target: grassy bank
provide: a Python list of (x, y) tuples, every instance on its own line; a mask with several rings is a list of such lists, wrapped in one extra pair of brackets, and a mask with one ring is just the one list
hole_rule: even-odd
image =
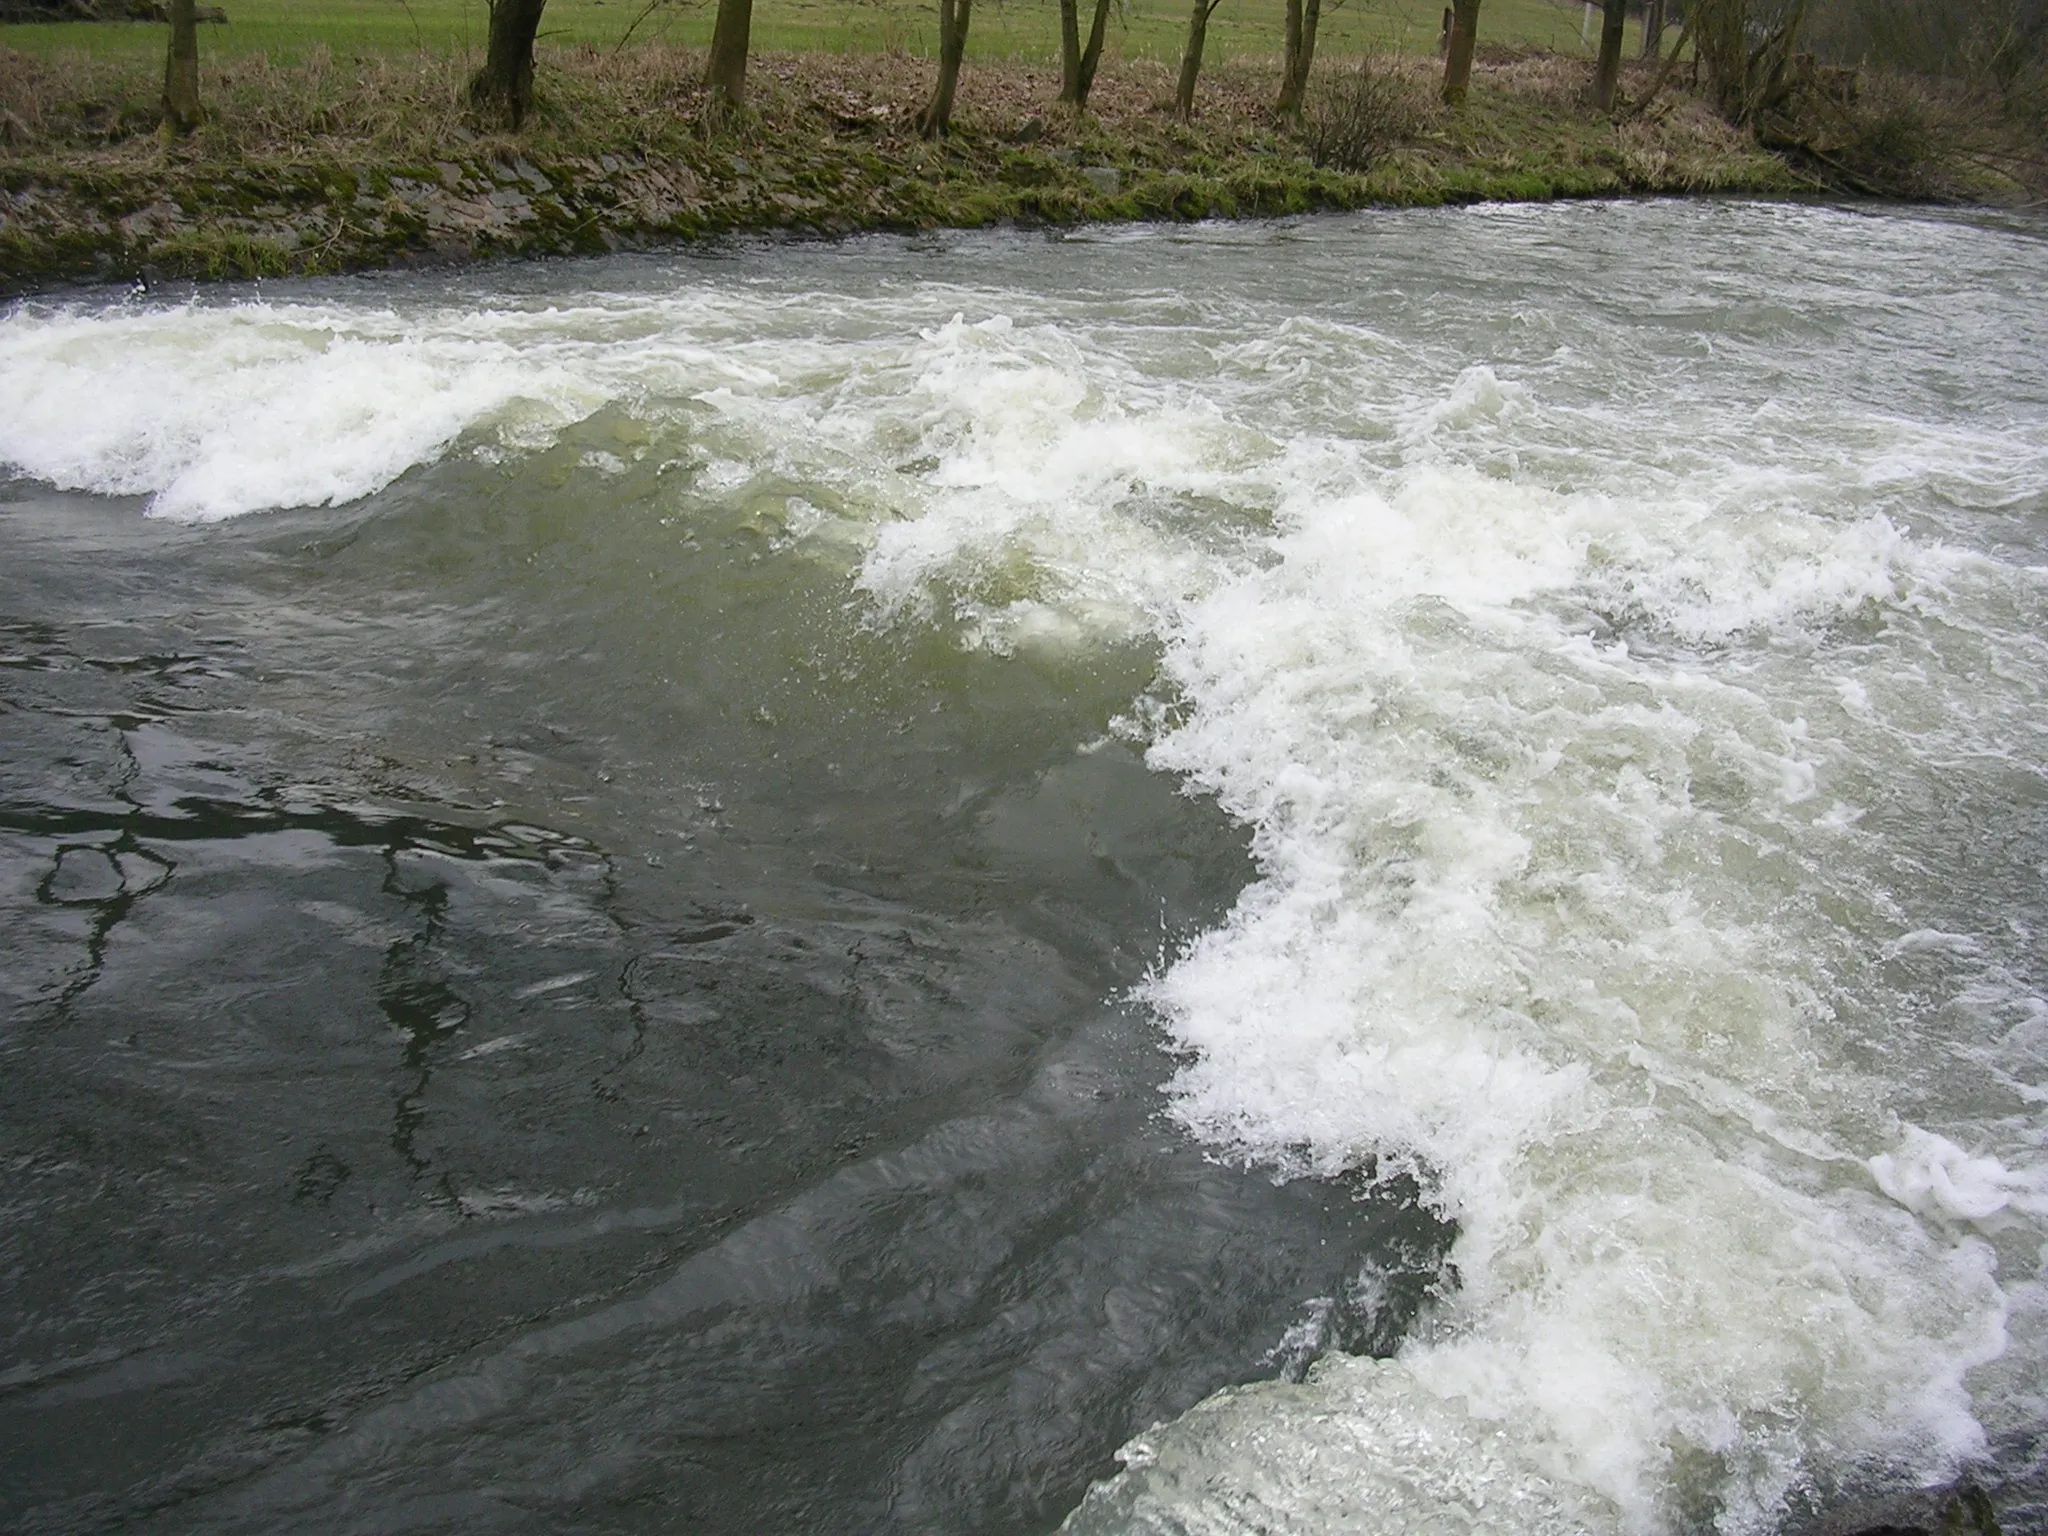
[[(1842, 186), (1831, 171), (1768, 152), (1675, 88), (1639, 116), (1617, 122), (1585, 104), (1586, 61), (1550, 52), (1484, 49), (1466, 109), (1452, 114), (1436, 103), (1434, 57), (1324, 53), (1303, 125), (1280, 124), (1269, 111), (1278, 60), (1240, 57), (1205, 72), (1194, 125), (1170, 120), (1171, 66), (1142, 56), (1108, 63), (1085, 118), (1055, 107), (1056, 73), (1030, 60), (971, 59), (952, 136), (934, 145), (916, 138), (910, 120), (929, 87), (930, 65), (906, 53), (767, 54), (755, 60), (750, 111), (723, 121), (698, 90), (701, 54), (669, 43), (637, 43), (625, 49), (553, 44), (542, 48), (537, 116), (516, 136), (481, 133), (456, 109), (467, 64), (458, 50), (341, 54), (319, 46), (290, 59), (213, 50), (205, 81), (210, 120), (190, 142), (168, 147), (155, 135), (158, 58), (86, 53), (0, 57), (0, 289), (10, 293), (126, 277), (276, 277), (498, 255), (593, 252), (762, 228), (833, 234), (873, 229), (1247, 216), (1380, 205), (1687, 192), (1786, 193)], [(1960, 195), (1993, 195), (2018, 184), (1989, 162), (1956, 183)], [(1648, 74), (1634, 73), (1625, 88), (1644, 93)]]

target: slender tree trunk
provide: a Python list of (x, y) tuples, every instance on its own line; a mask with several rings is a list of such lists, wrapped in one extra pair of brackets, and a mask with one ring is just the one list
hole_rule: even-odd
[(1315, 50), (1321, 0), (1286, 0), (1286, 53), (1281, 91), (1275, 108), (1280, 116), (1291, 119), (1299, 117)]
[(1774, 111), (1783, 109), (1792, 87), (1788, 75), (1796, 51), (1798, 36), (1810, 0), (1792, 0), (1791, 10), (1766, 48), (1753, 57), (1752, 68), (1761, 72), (1756, 88), (1756, 108), (1760, 111)]
[(749, 48), (752, 0), (719, 0), (704, 84), (726, 108), (735, 109), (744, 104), (746, 70)]
[(1593, 86), (1593, 102), (1597, 110), (1605, 112), (1613, 109), (1620, 68), (1627, 0), (1604, 0), (1603, 18)]
[(1661, 56), (1662, 38), (1665, 25), (1666, 0), (1647, 0), (1644, 21), (1641, 56), (1645, 61), (1655, 61)]
[(1080, 56), (1077, 88), (1073, 103), (1077, 109), (1085, 108), (1099, 64), (1107, 22), (1112, 0), (1096, 0), (1089, 36)]
[(170, 0), (170, 34), (161, 106), (163, 126), (173, 137), (189, 134), (199, 125), (202, 115), (199, 91), (197, 37), (195, 0)]
[(1687, 30), (1695, 37), (1695, 65), (1703, 65), (1721, 111), (1733, 122), (1747, 121), (1747, 0), (1692, 0), (1686, 11)]
[(1193, 0), (1192, 12), (1178, 80), (1175, 102), (1175, 117), (1182, 123), (1191, 122), (1195, 90), (1201, 66), (1209, 19), (1220, 0)]
[(1697, 71), (1697, 36), (1689, 26), (1682, 31), (1678, 42), (1663, 58), (1646, 91), (1626, 108), (1622, 119), (1632, 120), (1644, 114), (1676, 71), (1688, 37), (1694, 40), (1694, 66)]
[(918, 128), (923, 137), (932, 138), (943, 136), (949, 130), (951, 113), (966, 41), (970, 16), (971, 0), (939, 0), (940, 16), (940, 44), (939, 73), (933, 96), (919, 115)]
[(1446, 58), (1442, 97), (1446, 104), (1454, 107), (1462, 105), (1467, 93), (1470, 71), (1476, 44), (1476, 28), (1480, 0), (1453, 0), (1452, 11), (1453, 18)]
[(1693, 0), (1686, 13), (1687, 30), (1695, 36), (1695, 63), (1703, 61), (1720, 111), (1733, 123), (1749, 127), (1762, 114), (1777, 107), (1787, 90), (1786, 72), (1792, 58), (1808, 0), (1792, 0), (1788, 13), (1759, 43), (1753, 43), (1749, 0)]
[(1081, 44), (1079, 28), (1078, 0), (1059, 0), (1059, 11), (1061, 30), (1061, 63), (1062, 75), (1059, 102), (1074, 104), (1080, 96)]
[(480, 115), (516, 130), (532, 109), (534, 64), (533, 46), (546, 0), (490, 0), (489, 24), (486, 60), (469, 84), (470, 103)]

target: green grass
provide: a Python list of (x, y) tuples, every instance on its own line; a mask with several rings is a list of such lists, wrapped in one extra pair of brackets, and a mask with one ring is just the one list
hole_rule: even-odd
[[(487, 29), (485, 0), (222, 0), (230, 22), (201, 28), (201, 54), (259, 54), (286, 61), (323, 47), (338, 56), (479, 52)], [(936, 42), (935, 6), (915, 0), (756, 0), (752, 39), (757, 52), (933, 53)], [(543, 23), (542, 46), (579, 44), (609, 50), (628, 38), (701, 47), (708, 43), (714, 11), (707, 0), (550, 0)], [(1435, 47), (1442, 7), (1438, 0), (1346, 0), (1323, 13), (1318, 56), (1333, 58), (1370, 51), (1428, 52)], [(72, 48), (100, 57), (156, 57), (165, 48), (165, 28), (147, 23), (0, 24), (0, 46), (54, 60)], [(982, 0), (973, 17), (969, 56), (1046, 61), (1057, 59), (1057, 0)], [(1480, 41), (1582, 55), (1583, 5), (1545, 0), (1484, 0)], [(1112, 57), (1177, 60), (1187, 18), (1184, 0), (1125, 0), (1121, 18), (1113, 17), (1108, 48)], [(1223, 0), (1210, 25), (1208, 60), (1277, 55), (1281, 48), (1283, 0)], [(1632, 27), (1626, 49), (1633, 58), (1637, 40)]]

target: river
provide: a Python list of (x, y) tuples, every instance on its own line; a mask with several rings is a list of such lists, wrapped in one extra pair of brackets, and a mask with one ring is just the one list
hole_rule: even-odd
[(1723, 1532), (1796, 1532), (1836, 1505), (1969, 1473), (2001, 1489), (2008, 1531), (2048, 1526), (2048, 224), (2019, 216), (1698, 201), (1374, 213), (1273, 223), (786, 243), (233, 289), (31, 300), (0, 313), (0, 1319), (0, 1523), (30, 1532)]

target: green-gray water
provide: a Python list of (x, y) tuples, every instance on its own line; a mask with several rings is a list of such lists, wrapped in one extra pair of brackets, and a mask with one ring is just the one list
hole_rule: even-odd
[(3, 1518), (23, 1530), (1047, 1531), (1236, 1531), (1775, 1531), (1844, 1496), (1952, 1475), (2039, 1472), (2048, 1230), (2048, 902), (2048, 242), (2038, 221), (1699, 203), (1465, 210), (1231, 227), (869, 241), (14, 308), (0, 333), (0, 909), (5, 919)]

